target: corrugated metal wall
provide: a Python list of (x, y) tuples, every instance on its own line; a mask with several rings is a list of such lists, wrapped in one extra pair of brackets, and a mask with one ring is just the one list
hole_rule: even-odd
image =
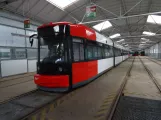
[(161, 42), (159, 43), (158, 43), (154, 45), (149, 48), (145, 49), (145, 55), (148, 56), (153, 57), (151, 58), (161, 59)]

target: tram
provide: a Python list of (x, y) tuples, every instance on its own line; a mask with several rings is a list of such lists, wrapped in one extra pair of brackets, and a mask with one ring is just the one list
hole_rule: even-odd
[[(102, 35), (98, 33), (92, 29), (84, 25), (78, 24), (73, 24), (69, 22), (59, 22), (53, 23), (46, 24), (39, 26), (37, 30), (38, 34), (30, 36), (30, 42), (32, 46), (35, 35), (38, 40), (38, 52), (37, 69), (37, 73), (34, 77), (34, 81), (38, 88), (42, 90), (49, 91), (59, 91), (64, 92), (83, 85), (88, 83), (96, 78), (114, 66), (120, 63), (124, 60), (128, 58), (128, 51), (123, 50), (117, 47), (109, 38)], [(41, 56), (42, 53), (41, 48), (46, 48), (45, 56), (43, 59)]]

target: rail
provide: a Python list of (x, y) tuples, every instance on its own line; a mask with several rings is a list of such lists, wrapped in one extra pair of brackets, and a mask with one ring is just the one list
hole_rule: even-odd
[(107, 120), (112, 120), (115, 110), (119, 101), (121, 96), (122, 96), (123, 91), (125, 87), (129, 77), (133, 66), (134, 60), (135, 62), (135, 56), (134, 58), (131, 65), (128, 70), (126, 74), (122, 84), (121, 85), (120, 89), (119, 89), (115, 98), (110, 108), (109, 112), (107, 116)]
[(140, 57), (139, 58), (142, 64), (147, 72), (149, 76), (152, 80), (160, 92), (161, 92), (161, 88), (158, 82), (151, 72), (148, 68), (144, 63)]

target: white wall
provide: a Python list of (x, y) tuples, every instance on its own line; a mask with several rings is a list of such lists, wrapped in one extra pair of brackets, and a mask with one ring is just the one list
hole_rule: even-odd
[(1, 71), (2, 77), (12, 75), (23, 73), (26, 73), (27, 71), (27, 60), (8, 60), (6, 61), (1, 61)]
[(98, 60), (98, 73), (100, 73), (109, 68), (113, 66), (113, 58), (108, 58), (106, 59)]
[[(4, 46), (2, 47), (0, 47), (1, 51), (4, 49), (8, 49), (9, 50), (14, 49), (18, 49), (20, 48), (25, 50), (26, 49), (25, 46), (27, 46), (29, 50), (30, 48), (29, 39), (27, 36), (26, 39), (27, 45), (25, 45), (25, 34), (24, 25), (23, 20), (24, 22), (24, 17), (19, 16), (8, 12), (2, 11), (0, 11), (0, 46)], [(4, 60), (4, 58), (1, 62), (1, 73), (2, 77), (19, 74), (27, 72), (27, 58), (22, 59), (18, 58), (14, 58), (13, 56)], [(36, 21), (31, 21), (30, 29), (29, 27), (26, 31), (26, 35), (29, 36), (37, 31), (37, 26), (38, 26), (42, 23), (34, 22)], [(29, 60), (28, 63), (28, 72), (33, 72), (36, 71), (36, 57), (35, 60)], [(35, 40), (32, 48), (35, 48), (36, 50), (37, 45), (37, 41)], [(30, 56), (27, 57), (30, 59)], [(14, 52), (11, 53), (14, 54)]]
[(36, 64), (37, 60), (28, 60), (28, 72), (35, 72), (36, 70)]
[(161, 49), (160, 45), (161, 47), (161, 42), (159, 43), (158, 43), (146, 49), (145, 50), (145, 55), (147, 55), (153, 58), (155, 58), (160, 59), (161, 57), (160, 52), (161, 54)]

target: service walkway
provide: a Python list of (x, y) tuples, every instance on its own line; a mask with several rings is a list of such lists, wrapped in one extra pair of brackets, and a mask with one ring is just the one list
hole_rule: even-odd
[(0, 80), (0, 102), (1, 102), (11, 99), (15, 97), (26, 93), (32, 91), (36, 89), (36, 86), (33, 81), (33, 75), (36, 73), (28, 73), (26, 74), (16, 75), (8, 77), (2, 78)]

